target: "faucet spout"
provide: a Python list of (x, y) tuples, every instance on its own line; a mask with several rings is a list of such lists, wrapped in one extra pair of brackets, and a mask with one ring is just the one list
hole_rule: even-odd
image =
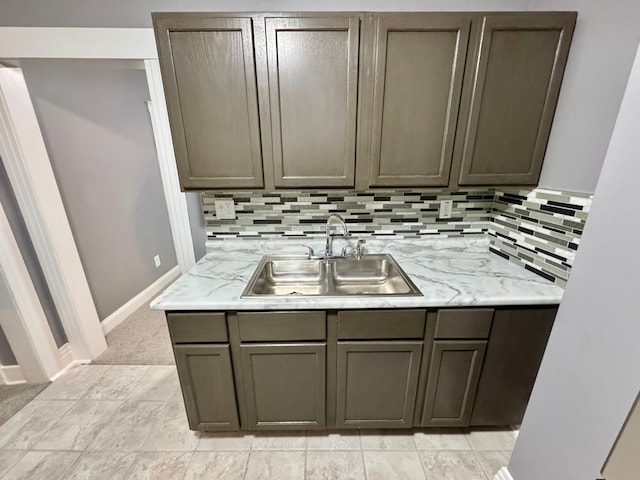
[[(346, 224), (342, 216), (336, 214), (332, 214), (327, 218), (326, 229), (326, 242), (325, 247), (324, 258), (329, 258), (333, 256), (332, 247), (332, 241), (334, 236), (338, 236), (347, 237), (350, 235)], [(342, 227), (342, 234), (331, 234), (331, 228), (333, 223), (337, 223), (338, 225)]]

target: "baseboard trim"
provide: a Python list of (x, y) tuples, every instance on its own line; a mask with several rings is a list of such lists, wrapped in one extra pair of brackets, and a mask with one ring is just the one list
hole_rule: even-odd
[(136, 310), (149, 301), (158, 293), (176, 279), (181, 273), (179, 266), (175, 266), (152, 284), (130, 300), (106, 318), (101, 322), (103, 333), (107, 334), (119, 325)]
[(19, 365), (10, 365), (6, 366), (0, 366), (0, 385), (12, 385), (26, 383), (26, 380), (21, 370)]
[(514, 480), (509, 471), (507, 467), (502, 467), (495, 475), (493, 480)]

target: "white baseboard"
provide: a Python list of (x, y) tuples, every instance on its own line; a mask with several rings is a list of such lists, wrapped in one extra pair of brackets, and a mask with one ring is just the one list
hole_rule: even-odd
[(502, 467), (497, 473), (494, 477), (494, 479), (492, 480), (514, 480), (509, 471), (507, 467)]
[(0, 385), (12, 385), (26, 383), (25, 378), (21, 371), (20, 366), (16, 365), (11, 365), (9, 366), (0, 366)]
[(177, 278), (180, 274), (180, 269), (177, 265), (149, 286), (114, 312), (101, 322), (103, 333), (107, 334), (120, 324), (134, 312), (144, 304), (150, 301), (153, 297)]

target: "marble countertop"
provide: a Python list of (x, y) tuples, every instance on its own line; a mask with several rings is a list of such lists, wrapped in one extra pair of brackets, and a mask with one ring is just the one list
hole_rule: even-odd
[[(488, 238), (405, 239), (385, 240), (367, 238), (366, 253), (390, 253), (422, 292), (423, 296), (391, 297), (374, 296), (362, 297), (281, 297), (239, 298), (264, 254), (307, 254), (302, 244), (313, 246), (318, 251), (322, 249), (323, 238), (315, 238), (309, 241), (293, 240), (231, 240), (207, 242), (207, 255), (171, 285), (151, 303), (151, 308), (161, 310), (264, 310), (287, 309), (337, 309), (425, 307), (558, 304), (562, 298), (563, 289), (536, 275), (490, 252)], [(336, 239), (333, 244), (336, 252), (342, 247), (342, 239)]]

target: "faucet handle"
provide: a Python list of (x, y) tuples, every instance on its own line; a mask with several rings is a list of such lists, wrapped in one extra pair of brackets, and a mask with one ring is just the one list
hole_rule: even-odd
[(360, 259), (363, 253), (364, 248), (363, 247), (364, 244), (366, 244), (366, 239), (359, 239), (356, 246), (356, 255), (357, 259)]
[(314, 251), (312, 247), (308, 245), (300, 245), (308, 249), (307, 258), (310, 259), (311, 259), (316, 256)]

